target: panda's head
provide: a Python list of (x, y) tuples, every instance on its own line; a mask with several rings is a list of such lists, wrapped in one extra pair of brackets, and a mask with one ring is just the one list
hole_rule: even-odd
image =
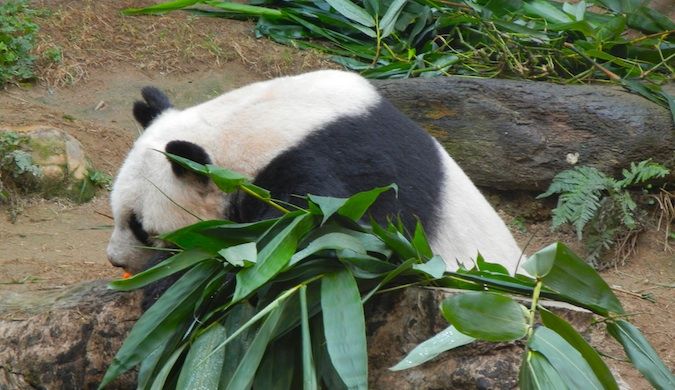
[(226, 201), (223, 195), (208, 178), (189, 171), (169, 161), (162, 152), (178, 155), (203, 164), (211, 163), (207, 145), (190, 131), (196, 124), (191, 122), (190, 115), (181, 115), (180, 111), (173, 109), (167, 97), (156, 88), (147, 87), (142, 90), (143, 101), (136, 102), (133, 109), (134, 117), (145, 129), (129, 153), (115, 180), (111, 194), (111, 205), (114, 221), (114, 229), (107, 250), (109, 261), (113, 264), (133, 273), (141, 271), (154, 251), (146, 247), (161, 247), (165, 244), (156, 236), (204, 219), (214, 219), (222, 216)]

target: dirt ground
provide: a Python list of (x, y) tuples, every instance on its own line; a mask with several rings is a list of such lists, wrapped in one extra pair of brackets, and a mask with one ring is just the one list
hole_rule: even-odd
[[(97, 169), (113, 176), (140, 129), (131, 116), (131, 105), (138, 96), (141, 86), (153, 84), (167, 91), (177, 107), (186, 107), (247, 83), (276, 76), (334, 66), (315, 53), (303, 52), (254, 38), (252, 22), (193, 17), (184, 13), (175, 13), (164, 16), (123, 17), (117, 12), (126, 6), (148, 3), (140, 1), (82, 1), (46, 0), (32, 2), (37, 7), (45, 10), (37, 20), (41, 28), (37, 49), (39, 59), (38, 82), (0, 90), (0, 127), (12, 127), (47, 124), (64, 130), (79, 139)], [(106, 259), (105, 250), (112, 224), (106, 191), (102, 191), (92, 202), (78, 205), (59, 200), (26, 199), (16, 223), (10, 223), (2, 210), (0, 217), (0, 302), (24, 291), (57, 290), (81, 281), (117, 278), (122, 272), (110, 266)], [(641, 328), (671, 369), (675, 366), (675, 351), (672, 340), (675, 335), (675, 254), (663, 251), (663, 233), (652, 230), (640, 238), (636, 252), (623, 267), (603, 272), (603, 276), (615, 290), (637, 326)], [(518, 240), (524, 245), (535, 234), (528, 248), (529, 253), (557, 239), (579, 248), (572, 234), (551, 234), (545, 221), (519, 222), (514, 217), (528, 214), (519, 211), (520, 204), (507, 204), (502, 201), (497, 206), (506, 210), (505, 219), (510, 221)], [(610, 358), (624, 379), (634, 390), (650, 387), (629, 365)], [(618, 345), (607, 344), (602, 351), (613, 358), (624, 355)], [(58, 62), (45, 59), (43, 53), (58, 47), (64, 57)]]

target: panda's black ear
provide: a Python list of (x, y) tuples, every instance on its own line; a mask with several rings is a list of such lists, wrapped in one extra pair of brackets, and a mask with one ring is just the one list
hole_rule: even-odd
[(147, 128), (151, 122), (165, 110), (172, 107), (172, 106), (167, 96), (161, 91), (154, 87), (148, 86), (141, 89), (141, 95), (145, 101), (135, 101), (133, 108), (133, 113), (136, 120), (141, 124), (143, 128)]
[[(200, 146), (191, 142), (178, 140), (168, 142), (164, 150), (168, 153), (179, 156), (204, 165), (212, 163), (212, 161), (207, 152)], [(196, 179), (201, 183), (205, 185), (208, 184), (209, 180), (208, 176), (191, 171), (176, 163), (170, 160), (169, 160), (175, 175), (182, 178), (187, 178), (192, 177)]]

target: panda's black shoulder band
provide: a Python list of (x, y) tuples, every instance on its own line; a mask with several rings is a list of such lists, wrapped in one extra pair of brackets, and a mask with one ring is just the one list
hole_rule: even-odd
[[(205, 149), (198, 145), (188, 141), (179, 140), (175, 140), (167, 143), (165, 150), (168, 153), (182, 157), (203, 165), (210, 164), (212, 161)], [(179, 177), (187, 177), (193, 174), (195, 178), (204, 184), (208, 183), (209, 179), (207, 176), (191, 171), (176, 163), (170, 160), (174, 174)]]

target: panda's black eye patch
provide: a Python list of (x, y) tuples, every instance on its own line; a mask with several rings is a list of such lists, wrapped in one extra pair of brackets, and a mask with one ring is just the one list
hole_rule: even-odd
[(152, 245), (149, 233), (144, 229), (142, 224), (135, 213), (132, 213), (129, 219), (129, 227), (137, 240), (145, 245), (150, 246)]

